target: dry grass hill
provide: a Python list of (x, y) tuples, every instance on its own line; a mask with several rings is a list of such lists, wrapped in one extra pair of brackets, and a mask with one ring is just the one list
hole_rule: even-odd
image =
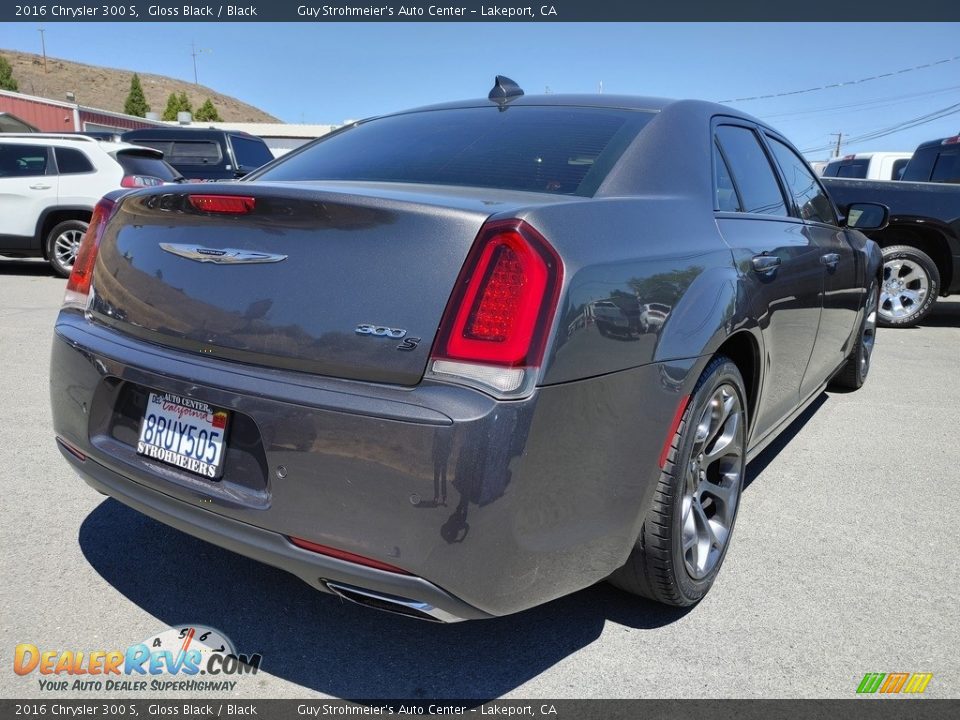
[[(67, 92), (73, 92), (78, 103), (85, 106), (123, 113), (123, 105), (129, 91), (133, 71), (94, 66), (48, 57), (45, 74), (42, 55), (0, 49), (0, 55), (4, 56), (12, 66), (14, 76), (22, 93), (63, 101)], [(211, 99), (224, 121), (247, 122), (279, 122), (279, 120), (257, 108), (203, 86), (165, 76), (139, 73), (143, 89), (151, 110), (162, 113), (170, 93), (186, 92), (194, 109), (198, 108), (207, 98)]]

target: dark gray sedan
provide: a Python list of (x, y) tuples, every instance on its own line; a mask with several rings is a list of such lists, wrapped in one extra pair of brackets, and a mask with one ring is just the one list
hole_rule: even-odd
[(749, 116), (712, 103), (601, 95), (530, 97), (500, 78), (490, 98), (419, 109), (356, 123), (273, 162), (240, 183), (164, 187), (104, 198), (98, 207), (70, 278), (52, 349), (51, 393), (56, 440), (66, 460), (94, 488), (166, 524), (293, 573), (318, 589), (379, 609), (446, 622), (514, 613), (607, 579), (638, 595), (681, 606), (698, 602), (714, 582), (731, 540), (747, 463), (832, 382), (853, 389), (865, 382), (874, 343), (881, 259), (876, 245), (855, 229), (882, 227), (888, 214), (883, 206), (853, 205), (841, 219), (807, 164), (780, 134)]

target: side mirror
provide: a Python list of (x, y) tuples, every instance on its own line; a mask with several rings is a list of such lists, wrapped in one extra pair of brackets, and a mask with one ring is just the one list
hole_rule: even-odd
[(886, 206), (878, 203), (853, 203), (847, 207), (846, 227), (862, 231), (874, 231), (881, 230), (888, 225), (889, 217), (889, 211)]

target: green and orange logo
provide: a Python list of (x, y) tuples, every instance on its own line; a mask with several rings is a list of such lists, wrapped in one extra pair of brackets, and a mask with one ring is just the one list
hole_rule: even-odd
[(855, 691), (859, 694), (897, 694), (901, 693), (908, 694), (922, 694), (933, 677), (933, 673), (866, 673)]

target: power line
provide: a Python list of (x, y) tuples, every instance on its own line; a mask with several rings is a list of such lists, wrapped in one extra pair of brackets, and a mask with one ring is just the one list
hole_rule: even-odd
[[(903, 121), (894, 125), (869, 131), (858, 136), (847, 138), (846, 144), (849, 145), (864, 141), (873, 140), (926, 124), (950, 115), (960, 112), (960, 102), (908, 120)], [(835, 144), (831, 143), (827, 145), (806, 149), (801, 152), (805, 154), (819, 152), (833, 148)]]
[(917, 98), (943, 94), (960, 89), (960, 84), (940, 89), (878, 98), (860, 102), (829, 106), (765, 115), (758, 115), (759, 118), (766, 120), (793, 117), (791, 116), (808, 115), (832, 111), (867, 107), (871, 106), (884, 107)]
[(823, 86), (785, 92), (756, 96), (723, 100), (717, 102), (723, 103), (743, 102), (767, 99), (804, 94), (829, 89), (860, 84), (871, 81), (895, 76), (960, 60), (959, 55), (924, 64), (850, 81), (835, 83)]

